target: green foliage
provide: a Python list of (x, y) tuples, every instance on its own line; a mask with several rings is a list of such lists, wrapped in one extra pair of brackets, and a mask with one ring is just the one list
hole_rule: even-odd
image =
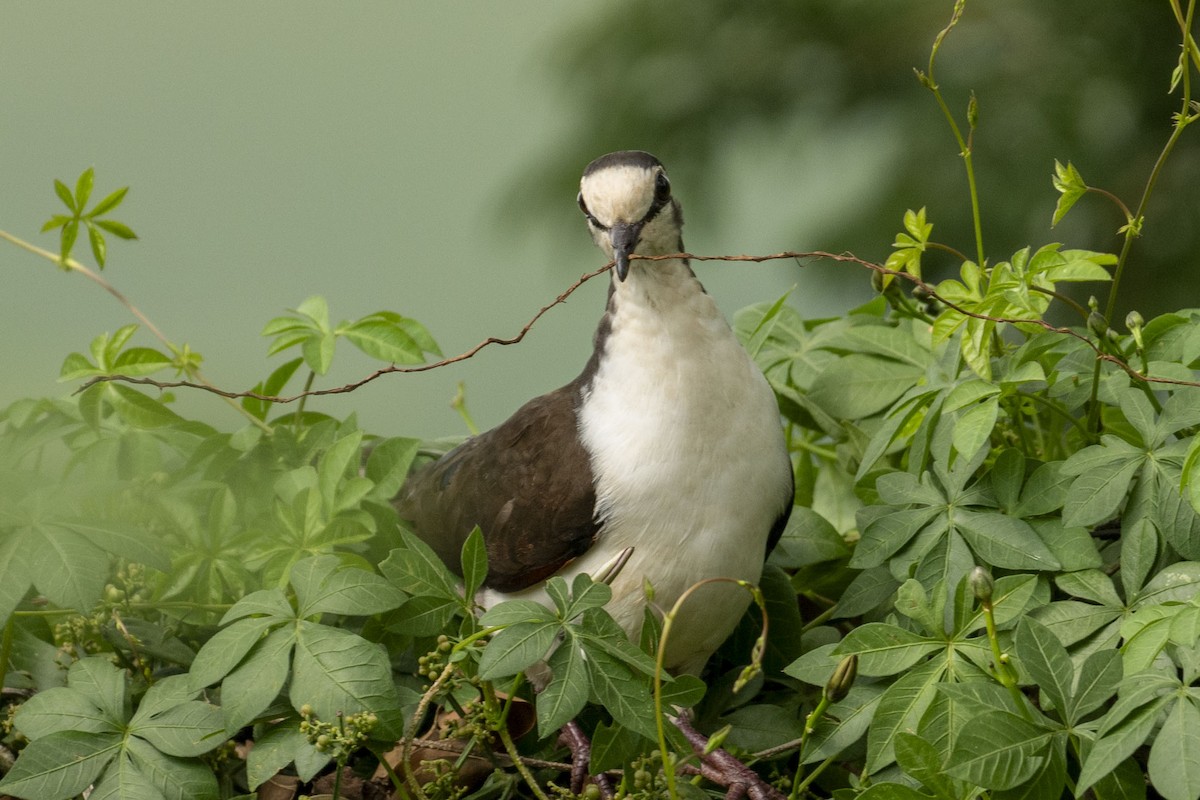
[[(543, 796), (562, 752), (557, 730), (574, 719), (593, 736), (591, 771), (613, 770), (624, 794), (704, 794), (679, 777), (692, 749), (664, 725), (664, 711), (694, 707), (698, 721), (792, 795), (951, 800), (1147, 795), (1148, 785), (1168, 800), (1200, 799), (1200, 361), (1200, 309), (1127, 320), (1124, 334), (1108, 318), (1153, 183), (1183, 128), (1193, 120), (1189, 79), (1200, 53), (1185, 37), (1181, 111), (1136, 212), (1055, 161), (1056, 224), (1089, 192), (1115, 199), (1127, 218), (1120, 255), (1046, 244), (989, 263), (970, 157), (979, 104), (970, 98), (965, 139), (929, 68), (921, 77), (951, 124), (968, 170), (976, 260), (935, 239), (925, 209), (906, 213), (872, 300), (840, 317), (805, 319), (782, 298), (740, 311), (734, 327), (776, 391), (795, 467), (797, 508), (754, 593), (756, 606), (701, 678), (660, 675), (655, 658), (667, 623), (649, 611), (640, 641), (630, 642), (605, 609), (611, 589), (585, 575), (547, 580), (544, 603), (521, 598), (481, 608), (488, 570), (484, 532), (475, 529), (449, 567), (399, 521), (391, 501), (426, 450), (418, 439), (373, 437), (356, 423), (304, 408), (276, 413), (281, 393), (305, 366), (305, 392), (330, 371), (339, 337), (383, 363), (416, 365), (440, 349), (415, 320), (386, 310), (333, 326), (326, 301), (314, 296), (264, 326), (269, 355), (299, 349), (233, 405), (244, 427), (226, 431), (178, 414), (169, 395), (134, 387), (167, 369), (198, 380), (200, 356), (167, 340), (142, 317), (66, 358), (62, 379), (90, 382), (72, 399), (17, 401), (0, 415), (0, 685), (15, 689), (11, 730), (1, 743), (20, 754), (0, 782), (0, 791), (19, 798), (231, 798), (248, 794), (285, 769), (306, 783), (323, 771), (387, 769), (396, 788), (417, 782), (410, 751), (435, 711), (469, 754), (502, 748), (525, 788), (502, 765), (480, 792)], [(97, 263), (104, 264), (103, 232), (129, 231), (104, 216), (122, 201), (122, 189), (85, 212), (93, 180), (89, 169), (73, 191), (55, 184), (71, 215), (55, 217), (65, 266), (80, 225), (88, 229)], [(926, 284), (921, 259), (932, 249), (956, 254), (959, 277)], [(1087, 283), (1110, 295), (1086, 309), (1058, 293), (1062, 283)], [(1080, 315), (1071, 327), (1046, 321), (1058, 303)], [(965, 8), (961, 1), (934, 46), (934, 58)], [(524, 703), (533, 705), (528, 733), (513, 726)], [(132, 344), (145, 327), (166, 349)], [(401, 740), (400, 766), (382, 754)]]
[(119, 188), (97, 203), (90, 211), (86, 210), (94, 185), (94, 170), (89, 168), (79, 175), (74, 193), (61, 181), (56, 179), (53, 184), (57, 195), (70, 214), (54, 214), (42, 227), (42, 232), (60, 229), (60, 246), (59, 257), (64, 266), (69, 259), (82, 225), (86, 229), (92, 253), (99, 267), (104, 268), (107, 256), (107, 244), (104, 234), (108, 233), (125, 240), (138, 239), (134, 231), (122, 222), (104, 217), (123, 203), (129, 187)]

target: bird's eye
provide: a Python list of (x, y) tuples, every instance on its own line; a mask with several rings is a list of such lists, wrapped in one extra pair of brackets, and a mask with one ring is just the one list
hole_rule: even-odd
[(664, 203), (669, 199), (671, 189), (670, 182), (665, 173), (659, 172), (656, 177), (655, 188), (655, 200), (660, 203)]
[(607, 230), (607, 227), (600, 223), (588, 208), (581, 192), (577, 195), (577, 203), (590, 224), (601, 230)]

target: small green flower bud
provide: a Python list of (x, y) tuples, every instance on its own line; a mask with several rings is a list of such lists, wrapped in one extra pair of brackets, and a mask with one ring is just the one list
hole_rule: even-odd
[(838, 665), (825, 687), (825, 695), (832, 702), (838, 702), (846, 697), (852, 687), (856, 677), (858, 660), (857, 654), (852, 654), (843, 658)]
[(985, 604), (989, 604), (992, 599), (994, 587), (994, 581), (992, 576), (988, 570), (981, 566), (976, 566), (969, 575), (968, 582), (976, 598)]
[(1104, 336), (1109, 330), (1108, 322), (1102, 314), (1097, 311), (1092, 311), (1088, 317), (1088, 328), (1094, 333), (1100, 336)]

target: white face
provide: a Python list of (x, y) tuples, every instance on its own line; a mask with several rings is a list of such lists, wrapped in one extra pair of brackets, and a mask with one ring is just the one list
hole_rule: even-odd
[(676, 204), (670, 197), (670, 188), (661, 167), (648, 168), (638, 165), (619, 164), (602, 169), (585, 176), (581, 182), (581, 200), (590, 216), (589, 227), (598, 246), (611, 258), (613, 254), (612, 227), (638, 225), (652, 212), (657, 200), (662, 209), (640, 227), (636, 246), (631, 252), (647, 255), (659, 255), (677, 252), (679, 245), (681, 224)]
[(586, 176), (581, 180), (581, 193), (589, 211), (601, 224), (610, 227), (616, 223), (633, 223), (641, 220), (648, 212), (654, 200), (656, 178), (662, 169), (648, 170), (640, 166), (620, 165), (607, 168)]

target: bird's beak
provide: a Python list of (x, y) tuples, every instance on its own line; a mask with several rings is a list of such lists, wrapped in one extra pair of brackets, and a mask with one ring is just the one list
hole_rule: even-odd
[(609, 234), (614, 256), (615, 268), (618, 279), (623, 282), (628, 275), (629, 267), (629, 256), (637, 245), (642, 227), (642, 222), (635, 223), (616, 223), (611, 226)]

